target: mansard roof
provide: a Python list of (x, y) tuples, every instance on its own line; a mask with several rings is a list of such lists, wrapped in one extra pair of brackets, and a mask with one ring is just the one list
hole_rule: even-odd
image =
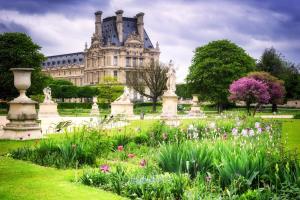
[[(136, 18), (122, 17), (123, 21), (123, 41), (122, 43), (119, 41), (116, 24), (116, 16), (111, 16), (113, 17), (108, 17), (103, 19), (102, 26), (102, 33), (104, 45), (105, 45), (109, 42), (117, 46), (123, 46), (126, 40), (131, 33), (137, 33), (137, 20)], [(152, 43), (145, 30), (144, 28), (144, 48), (154, 48)]]
[(43, 68), (48, 68), (60, 66), (76, 64), (83, 64), (84, 62), (84, 53), (82, 52), (78, 52), (76, 53), (64, 54), (60, 55), (50, 56), (47, 57), (47, 60), (42, 63)]

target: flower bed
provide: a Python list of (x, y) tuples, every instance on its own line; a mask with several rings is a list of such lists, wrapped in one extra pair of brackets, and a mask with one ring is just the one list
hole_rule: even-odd
[[(28, 151), (20, 149), (12, 153), (13, 157), (32, 161), (44, 165), (60, 167), (79, 167), (88, 165), (80, 179), (82, 183), (88, 185), (112, 191), (120, 195), (134, 199), (242, 199), (297, 199), (300, 195), (299, 163), (296, 155), (286, 151), (281, 142), (281, 123), (274, 121), (259, 121), (254, 118), (246, 117), (224, 116), (218, 119), (204, 120), (194, 123), (190, 123), (179, 128), (169, 127), (162, 123), (157, 122), (147, 129), (141, 128), (130, 129), (122, 128), (116, 134), (111, 135), (106, 131), (100, 130), (86, 129), (62, 138), (49, 139)], [(58, 161), (65, 164), (58, 165), (52, 164)], [(40, 157), (48, 154), (52, 156)], [(77, 152), (79, 145), (81, 150)], [(69, 151), (74, 153), (65, 154)], [(44, 155), (39, 152), (46, 152)], [(93, 168), (98, 165), (98, 169)]]

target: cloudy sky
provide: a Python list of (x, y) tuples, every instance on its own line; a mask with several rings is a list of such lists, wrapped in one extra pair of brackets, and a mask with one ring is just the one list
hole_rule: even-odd
[(258, 59), (265, 48), (274, 47), (289, 60), (295, 63), (300, 63), (300, 1), (294, 0), (197, 0), (106, 0), (0, 0), (0, 32), (10, 32), (15, 31), (26, 32), (42, 47), (42, 51), (46, 56), (83, 51), (85, 42), (90, 43), (90, 38), (94, 30), (94, 11), (103, 10), (103, 17), (115, 15), (115, 11), (119, 9), (124, 10), (124, 16), (132, 17), (139, 12), (145, 12), (145, 28), (153, 44), (159, 41), (161, 50), (161, 61), (166, 62), (173, 59), (177, 68), (179, 82), (183, 81), (187, 73), (193, 54), (194, 49), (213, 40), (228, 39), (236, 43), (243, 48), (253, 57)]

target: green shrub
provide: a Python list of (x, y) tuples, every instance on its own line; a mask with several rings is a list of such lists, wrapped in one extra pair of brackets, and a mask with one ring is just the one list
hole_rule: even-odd
[(300, 114), (295, 114), (293, 118), (296, 119), (300, 119)]
[(72, 168), (79, 167), (85, 165), (95, 165), (97, 156), (101, 156), (106, 154), (112, 149), (112, 145), (110, 141), (104, 138), (96, 131), (88, 131), (84, 128), (78, 130), (74, 133), (70, 135), (66, 134), (61, 138), (55, 138), (45, 139), (40, 142), (37, 146), (33, 148), (29, 147), (25, 147), (15, 150), (11, 152), (12, 157), (17, 159), (28, 160), (43, 166), (53, 166), (59, 168)]
[(209, 171), (212, 167), (213, 162), (212, 159), (212, 152), (208, 145), (206, 144), (199, 145), (195, 143), (189, 142), (185, 142), (180, 144), (171, 144), (163, 146), (160, 151), (158, 158), (158, 164), (161, 168), (163, 170), (167, 172), (186, 173), (190, 174), (192, 178), (196, 177), (198, 172), (204, 172)]
[[(92, 105), (92, 103), (74, 103), (60, 102), (62, 103), (58, 103), (58, 109), (91, 109)], [(106, 109), (110, 107), (109, 104), (105, 103), (97, 103), (100, 110), (101, 109)]]
[(4, 102), (0, 102), (0, 109), (8, 109), (9, 108), (8, 104)]

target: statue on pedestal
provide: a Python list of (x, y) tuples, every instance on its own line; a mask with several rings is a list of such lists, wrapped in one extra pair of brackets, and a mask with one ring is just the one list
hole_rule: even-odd
[(130, 103), (130, 94), (129, 90), (127, 86), (125, 86), (124, 89), (124, 91), (122, 95), (115, 100), (117, 102), (128, 102), (129, 101)]
[(130, 98), (130, 93), (129, 88), (125, 86), (123, 94), (113, 102), (111, 104), (111, 114), (113, 115), (117, 115), (121, 114), (122, 115), (133, 116), (133, 103), (131, 103)]
[(47, 87), (43, 89), (43, 92), (45, 97), (43, 103), (55, 103), (52, 101), (51, 92), (51, 88), (49, 87)]
[(49, 86), (45, 88), (44, 87), (43, 92), (45, 97), (43, 103), (41, 103), (39, 107), (40, 107), (39, 112), (39, 117), (59, 117), (59, 115), (57, 109), (57, 105), (52, 99), (51, 92), (51, 88)]

